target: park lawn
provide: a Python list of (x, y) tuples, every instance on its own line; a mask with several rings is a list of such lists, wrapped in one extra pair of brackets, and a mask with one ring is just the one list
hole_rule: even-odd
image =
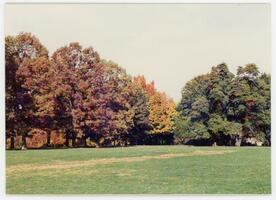
[(11, 151), (6, 151), (6, 193), (9, 194), (271, 194), (271, 149), (268, 147), (199, 147), (177, 146), (138, 146), (136, 147), (112, 148), (105, 148), (91, 149), (87, 148), (69, 149), (41, 150)]

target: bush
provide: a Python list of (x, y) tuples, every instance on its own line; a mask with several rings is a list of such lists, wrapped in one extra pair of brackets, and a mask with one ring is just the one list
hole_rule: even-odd
[(62, 132), (61, 132), (54, 130), (55, 131), (51, 131), (51, 135), (50, 144), (55, 147), (61, 146), (65, 146), (64, 145), (66, 141), (65, 134)]
[(47, 132), (43, 130), (39, 129), (34, 129), (29, 132), (29, 134), (30, 136), (26, 138), (26, 142), (27, 148), (41, 148), (46, 146), (47, 144)]

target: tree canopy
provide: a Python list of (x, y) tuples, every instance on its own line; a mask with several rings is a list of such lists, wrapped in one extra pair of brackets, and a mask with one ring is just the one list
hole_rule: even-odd
[[(174, 103), (167, 95), (156, 90), (153, 82), (148, 84), (143, 76), (131, 77), (124, 69), (113, 62), (104, 60), (92, 47), (84, 48), (76, 42), (57, 49), (50, 57), (46, 48), (41, 44), (37, 38), (29, 33), (21, 33), (15, 37), (8, 36), (5, 43), (6, 55), (6, 121), (7, 127), (6, 134), (10, 144), (10, 148), (14, 148), (14, 138), (21, 137), (22, 142), (21, 146), (26, 147), (26, 142), (35, 138), (39, 140), (39, 134), (44, 137), (47, 135), (46, 143), (41, 146), (55, 147), (54, 133), (60, 133), (64, 139), (64, 145), (69, 147), (84, 146), (122, 146), (136, 144), (144, 144), (149, 142), (152, 135), (157, 135), (157, 141), (159, 135), (172, 134), (173, 116), (175, 109)], [(44, 142), (45, 138), (40, 139)]]
[[(180, 141), (200, 139), (207, 139), (206, 144), (235, 145), (245, 144), (250, 145), (254, 145), (258, 142), (264, 143), (270, 146), (270, 76), (264, 73), (262, 75), (255, 64), (250, 64), (238, 68), (236, 76), (230, 72), (226, 64), (224, 63), (217, 66), (211, 68), (211, 72), (194, 78), (186, 84), (182, 91), (182, 98), (177, 107), (179, 114), (176, 125), (175, 130)], [(251, 138), (254, 138), (255, 143), (249, 142)]]
[(76, 41), (58, 49), (51, 55), (35, 36), (30, 33), (21, 33), (16, 36), (6, 36), (5, 41), (6, 95), (6, 132), (7, 148), (35, 148), (64, 146), (71, 147), (88, 146), (92, 147), (111, 146), (121, 146), (145, 144), (167, 144), (230, 145), (271, 145), (270, 92), (270, 84), (271, 78), (269, 74), (261, 73), (255, 64), (250, 64), (238, 67), (236, 75), (230, 72), (225, 62), (213, 67), (209, 73), (197, 76), (186, 83), (181, 92), (183, 96), (177, 106), (174, 101), (163, 92), (156, 89), (153, 81), (148, 83), (143, 75), (134, 77), (130, 76), (125, 69), (112, 61), (105, 60), (91, 47), (84, 48)]

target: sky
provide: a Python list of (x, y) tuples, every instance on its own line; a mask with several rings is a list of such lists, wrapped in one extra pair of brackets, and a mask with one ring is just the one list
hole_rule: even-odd
[(30, 32), (39, 38), (40, 42), (47, 47), (51, 55), (58, 48), (73, 42), (78, 42), (84, 47), (92, 46), (102, 58), (116, 62), (122, 67), (126, 69), (127, 73), (133, 76), (144, 75), (148, 82), (154, 80), (157, 89), (165, 92), (177, 102), (181, 99), (181, 90), (186, 82), (198, 75), (209, 72), (212, 66), (225, 62), (228, 66), (231, 72), (236, 73), (237, 67), (250, 63), (256, 63), (261, 72), (270, 73), (271, 63), (271, 35), (270, 4), (265, 4), (5, 4), (5, 34), (14, 36), (23, 31)]

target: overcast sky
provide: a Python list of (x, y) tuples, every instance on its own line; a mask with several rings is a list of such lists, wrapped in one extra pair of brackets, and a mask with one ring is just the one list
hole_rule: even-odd
[(5, 11), (5, 35), (15, 35), (23, 31), (34, 33), (51, 53), (70, 42), (78, 42), (84, 47), (92, 46), (103, 58), (112, 60), (127, 70), (130, 75), (144, 74), (148, 81), (154, 80), (157, 88), (172, 97), (178, 102), (181, 97), (181, 90), (187, 81), (198, 75), (208, 72), (211, 67), (225, 61), (231, 71), (235, 74), (237, 66), (244, 65), (248, 63), (256, 63), (262, 72), (270, 72), (271, 60), (270, 8), (269, 4), (6, 4)]

